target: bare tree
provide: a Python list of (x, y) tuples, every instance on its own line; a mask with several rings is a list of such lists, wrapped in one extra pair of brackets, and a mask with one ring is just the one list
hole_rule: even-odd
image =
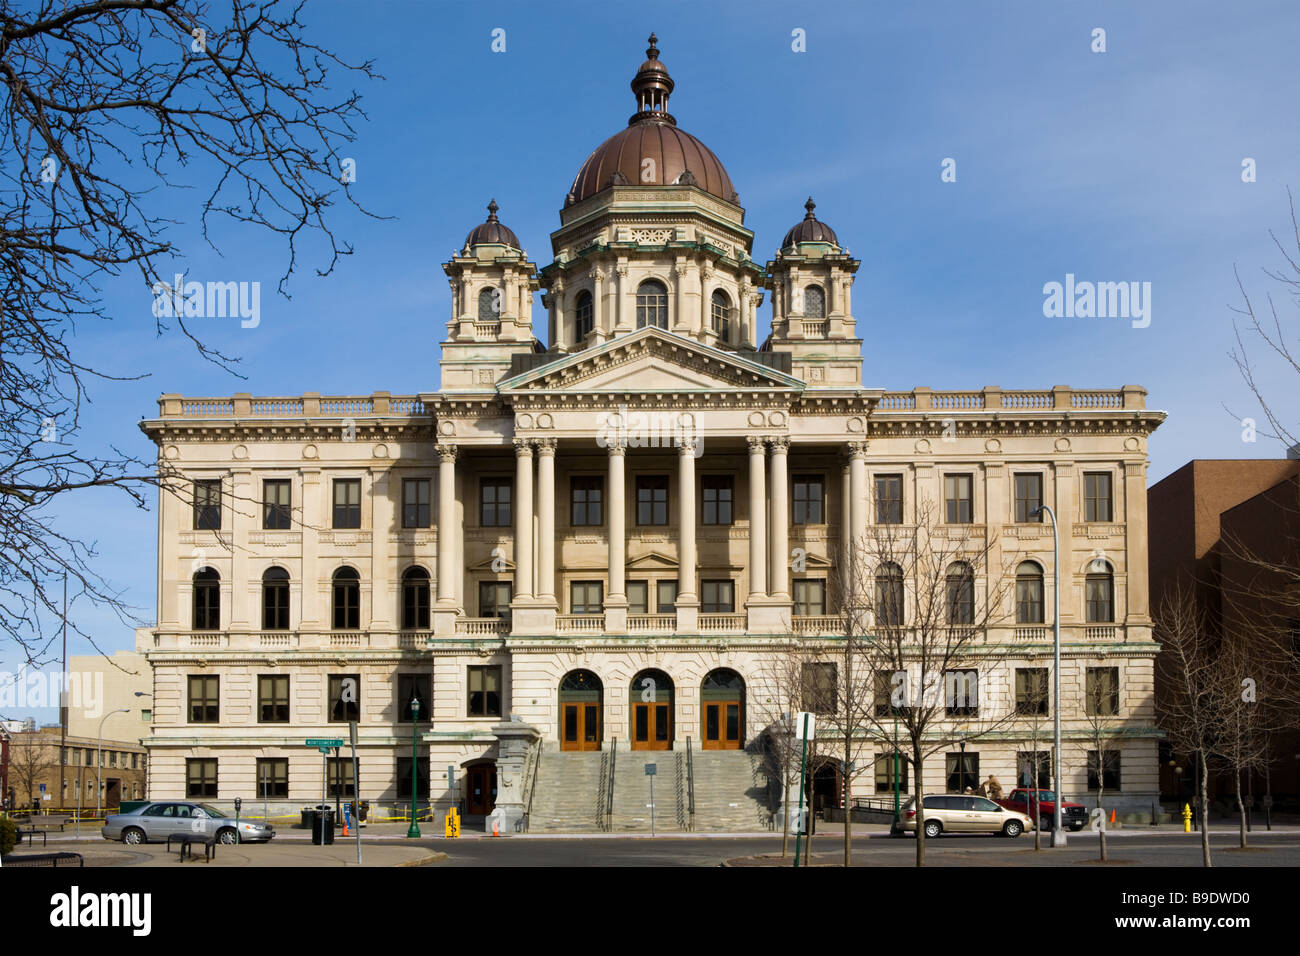
[(816, 649), (793, 640), (765, 658), (760, 667), (752, 699), (756, 718), (767, 727), (768, 750), (765, 758), (769, 775), (780, 780), (783, 824), (782, 857), (787, 856), (790, 828), (790, 795), (798, 785), (801, 766), (801, 742), (793, 725), (794, 715), (806, 707), (808, 692), (805, 682), (808, 675), (807, 664), (818, 659)]
[(19, 785), (18, 790), (26, 792), (28, 806), (38, 806), (36, 802), (36, 793), (41, 779), (57, 767), (55, 748), (35, 732), (25, 732), (12, 735), (10, 751), (10, 771)]
[(1223, 726), (1216, 742), (1217, 755), (1223, 768), (1231, 773), (1239, 824), (1239, 847), (1247, 848), (1247, 808), (1243, 793), (1244, 776), (1265, 769), (1274, 721), (1287, 712), (1260, 699), (1269, 686), (1267, 658), (1261, 653), (1261, 646), (1246, 636), (1233, 635), (1223, 642), (1217, 655), (1222, 672), (1218, 684)]
[(1050, 673), (1047, 668), (1024, 668), (1023, 689), (1018, 673), (1011, 678), (1018, 683), (1013, 689), (1015, 696), (1014, 708), (1020, 725), (1024, 728), (1030, 747), (1027, 757), (1028, 768), (1019, 765), (1017, 785), (1035, 790), (1035, 798), (1029, 807), (1034, 823), (1034, 847), (1036, 851), (1041, 850), (1041, 835), (1042, 829), (1041, 800), (1036, 797), (1040, 786), (1041, 769), (1039, 763), (1039, 743), (1051, 738), (1047, 733), (1049, 709), (1051, 704)]
[[(1108, 861), (1107, 830), (1104, 803), (1106, 774), (1117, 762), (1109, 759), (1109, 755), (1116, 752), (1107, 748), (1120, 738), (1123, 722), (1118, 669), (1099, 667), (1088, 669), (1085, 675), (1084, 712), (1086, 737), (1092, 749), (1088, 757), (1087, 771), (1090, 790), (1092, 779), (1096, 781), (1097, 809), (1101, 811), (1098, 819), (1099, 859), (1103, 863)], [(1063, 796), (1057, 794), (1058, 814), (1064, 811)]]
[(124, 274), (138, 277), (142, 315), (149, 308), (159, 334), (172, 330), (188, 338), (203, 357), (233, 371), (237, 360), (203, 343), (186, 321), (193, 313), (171, 284), (181, 252), (169, 238), (180, 188), (198, 188), (192, 208), (206, 242), (215, 247), (219, 220), (267, 231), (286, 243), (287, 261), (278, 286), (285, 295), (305, 239), (324, 253), (316, 274), (326, 276), (352, 248), (335, 235), (330, 208), (351, 196), (340, 147), (355, 138), (354, 123), (364, 117), (356, 91), (337, 92), (339, 73), (376, 78), (370, 62), (351, 65), (311, 40), (300, 16), (304, 5), (290, 0), (0, 0), (0, 70), (4, 91), (0, 135), (13, 162), (0, 169), (0, 492), (0, 564), (12, 571), (0, 577), (0, 637), (17, 645), (29, 664), (44, 661), (46, 621), (60, 618), (65, 571), (75, 593), (131, 619), (130, 610), (96, 568), (93, 543), (57, 527), (52, 507), (62, 496), (93, 488), (113, 488), (141, 508), (158, 476), (154, 464), (112, 447), (96, 451), (79, 427), (92, 385), (142, 377), (139, 370), (113, 368), (75, 350), (77, 329), (111, 319), (101, 298), (105, 284)]

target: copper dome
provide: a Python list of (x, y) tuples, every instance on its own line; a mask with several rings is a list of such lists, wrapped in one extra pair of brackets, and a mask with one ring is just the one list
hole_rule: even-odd
[(488, 206), (489, 216), (487, 220), (470, 231), (466, 238), (464, 245), (468, 247), (480, 244), (501, 244), (518, 250), (522, 249), (519, 241), (514, 232), (500, 222), (497, 217), (498, 206), (493, 198)]
[(658, 60), (657, 39), (652, 33), (646, 59), (630, 84), (637, 99), (638, 111), (631, 117), (627, 128), (611, 136), (589, 156), (578, 171), (565, 202), (566, 207), (596, 194), (613, 185), (663, 186), (684, 184), (696, 186), (728, 202), (738, 203), (738, 196), (725, 169), (715, 155), (695, 137), (676, 127), (676, 119), (667, 112), (667, 103), (674, 84), (662, 62)]
[(802, 242), (824, 242), (839, 246), (836, 234), (828, 225), (816, 219), (814, 214), (815, 204), (810, 196), (805, 204), (806, 217), (786, 233), (780, 248), (785, 249)]

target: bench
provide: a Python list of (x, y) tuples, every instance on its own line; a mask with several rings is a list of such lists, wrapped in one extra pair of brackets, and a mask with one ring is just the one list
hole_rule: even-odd
[(28, 846), (34, 846), (34, 836), (38, 834), (42, 836), (43, 847), (47, 845), (47, 831), (36, 827), (20, 827), (17, 829), (18, 839), (18, 844), (20, 845), (24, 836), (28, 837)]
[(4, 867), (28, 867), (47, 866), (58, 867), (61, 861), (69, 865), (75, 860), (77, 866), (84, 867), (84, 857), (79, 853), (62, 851), (54, 853), (21, 855), (17, 856), (11, 855), (4, 858), (2, 862)]
[(218, 841), (213, 837), (206, 837), (195, 834), (172, 834), (168, 836), (166, 852), (170, 853), (171, 846), (173, 841), (179, 841), (180, 845), (178, 861), (183, 861), (188, 857), (193, 860), (193, 853), (192, 844), (196, 842), (201, 843), (205, 850), (205, 864), (215, 857), (215, 848)]

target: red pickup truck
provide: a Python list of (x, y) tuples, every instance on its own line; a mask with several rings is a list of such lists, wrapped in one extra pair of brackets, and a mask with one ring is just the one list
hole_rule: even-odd
[[(1048, 790), (1025, 788), (1017, 788), (1012, 790), (1007, 798), (995, 801), (1007, 809), (1025, 814), (1035, 820), (1035, 803), (1037, 803), (1041, 828), (1051, 829), (1056, 809), (1055, 792)], [(1082, 830), (1088, 821), (1088, 811), (1083, 805), (1066, 801), (1063, 806), (1061, 823), (1063, 828), (1075, 831)]]

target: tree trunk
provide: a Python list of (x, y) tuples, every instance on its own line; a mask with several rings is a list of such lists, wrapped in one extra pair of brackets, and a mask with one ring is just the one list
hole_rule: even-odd
[(1203, 864), (1207, 868), (1212, 867), (1208, 829), (1208, 768), (1204, 753), (1199, 755), (1198, 787), (1201, 821), (1201, 837)]
[(914, 766), (915, 774), (914, 797), (916, 809), (916, 867), (923, 867), (925, 863), (925, 841), (924, 824), (925, 820), (923, 798), (924, 794), (923, 779), (923, 760), (919, 747), (914, 747)]
[(851, 823), (851, 795), (852, 791), (851, 778), (850, 747), (848, 743), (848, 736), (846, 732), (846, 739), (842, 795), (842, 799), (844, 818), (843, 864), (846, 868), (851, 866), (851, 846), (852, 842)]
[[(1099, 756), (1098, 779), (1098, 791), (1097, 804), (1101, 812), (1099, 831), (1099, 860), (1103, 863), (1107, 862), (1107, 835), (1106, 831), (1107, 821), (1103, 805), (1104, 787), (1102, 780), (1102, 761)], [(1064, 802), (1062, 796), (1058, 792), (1057, 797), (1057, 814), (1064, 812)], [(1103, 753), (1099, 748), (1099, 754)]]
[(1243, 849), (1247, 848), (1247, 832), (1246, 809), (1242, 798), (1241, 777), (1240, 769), (1234, 773), (1235, 793), (1239, 814), (1239, 846)]
[(782, 773), (782, 780), (783, 789), (782, 800), (782, 805), (784, 809), (783, 818), (783, 827), (782, 858), (787, 857), (790, 817), (789, 797), (792, 781), (788, 779), (789, 773)]

